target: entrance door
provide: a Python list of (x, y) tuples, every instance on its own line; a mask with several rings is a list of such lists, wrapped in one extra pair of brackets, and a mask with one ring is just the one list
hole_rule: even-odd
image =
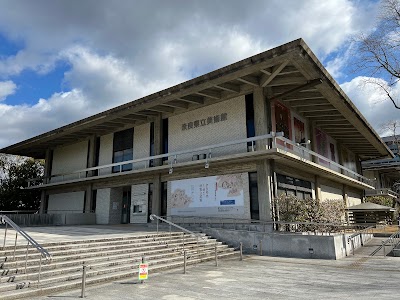
[(123, 192), (122, 205), (122, 209), (121, 222), (122, 224), (126, 224), (130, 223), (131, 207), (131, 189), (130, 187), (128, 188), (124, 188)]

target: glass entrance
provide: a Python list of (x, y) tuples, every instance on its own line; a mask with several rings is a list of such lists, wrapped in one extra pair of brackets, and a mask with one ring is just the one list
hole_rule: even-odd
[(128, 188), (124, 188), (123, 192), (122, 205), (122, 209), (121, 222), (122, 224), (126, 224), (130, 223), (131, 207), (131, 189), (130, 187)]

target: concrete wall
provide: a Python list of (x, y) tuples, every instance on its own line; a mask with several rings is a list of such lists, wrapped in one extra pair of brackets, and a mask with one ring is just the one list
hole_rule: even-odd
[[(148, 192), (149, 188), (148, 184), (140, 184), (138, 185), (132, 185), (131, 194), (131, 210), (130, 223), (139, 224), (147, 223), (148, 215)], [(139, 205), (141, 208), (141, 212), (134, 213), (134, 205)]]
[(53, 194), (49, 195), (48, 208), (48, 213), (82, 213), (84, 208), (84, 201), (85, 191), (80, 191), (78, 192), (63, 193), (57, 194)]
[[(85, 169), (87, 165), (88, 141), (81, 142), (66, 146), (56, 148), (54, 150), (51, 174), (54, 175), (66, 173), (70, 173), (74, 171)], [(78, 174), (74, 175), (64, 176), (64, 180), (78, 178)], [(62, 179), (61, 177), (52, 177), (52, 182), (58, 181)]]
[[(349, 235), (339, 234), (329, 236), (319, 235), (283, 234), (255, 232), (210, 228), (201, 228), (201, 230), (211, 236), (238, 248), (240, 242), (243, 242), (243, 250), (248, 253), (260, 253), (260, 240), (263, 255), (270, 256), (276, 256), (321, 259), (339, 259), (351, 254), (351, 245), (346, 241)], [(359, 248), (361, 243), (359, 237), (354, 242), (355, 249)], [(364, 242), (371, 238), (371, 235), (363, 235)]]
[[(110, 164), (112, 163), (113, 149), (113, 134), (107, 134), (109, 135), (101, 136), (100, 139), (99, 162), (99, 166)], [(111, 168), (107, 168), (99, 170), (99, 175), (111, 174)]]
[(110, 191), (110, 198), (109, 219), (109, 223), (107, 224), (120, 224), (121, 222), (122, 206), (123, 190), (122, 186), (117, 188), (111, 188)]
[(334, 187), (325, 185), (321, 185), (321, 195), (322, 201), (325, 200), (330, 200), (343, 199), (343, 193), (342, 188)]
[[(245, 97), (241, 96), (232, 99), (175, 116), (169, 118), (169, 152), (191, 149), (214, 144), (246, 138), (247, 137), (246, 128), (245, 103)], [(214, 150), (212, 150), (212, 157), (216, 156), (247, 151), (247, 144), (242, 144)], [(178, 162), (192, 160), (192, 154), (184, 155), (178, 157)], [(216, 116), (221, 119), (221, 114), (226, 114), (227, 120), (223, 121), (215, 122), (214, 117)], [(196, 122), (199, 121), (198, 127), (189, 129), (187, 128), (188, 124)], [(208, 152), (206, 151), (196, 154), (203, 154)], [(208, 120), (211, 122), (213, 123), (207, 124)], [(201, 126), (202, 122), (206, 125)], [(185, 130), (182, 129), (186, 126)]]
[(110, 196), (111, 190), (112, 189), (109, 188), (105, 189), (99, 189), (97, 190), (96, 209), (96, 224), (108, 224), (109, 222), (110, 201)]
[(363, 191), (356, 192), (350, 191), (347, 193), (348, 199), (348, 204), (349, 206), (353, 206), (356, 205), (361, 204), (362, 192)]
[(66, 213), (62, 214), (28, 214), (8, 215), (14, 222), (20, 226), (37, 226), (50, 225), (52, 226), (57, 225), (91, 225), (95, 224), (95, 213)]

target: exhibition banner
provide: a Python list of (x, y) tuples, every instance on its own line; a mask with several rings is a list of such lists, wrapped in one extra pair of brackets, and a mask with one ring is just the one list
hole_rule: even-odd
[(240, 174), (234, 174), (196, 178), (174, 181), (171, 182), (171, 215), (178, 215), (197, 216), (212, 215), (231, 214), (236, 215), (244, 213), (244, 187), (247, 183), (247, 177), (245, 172)]

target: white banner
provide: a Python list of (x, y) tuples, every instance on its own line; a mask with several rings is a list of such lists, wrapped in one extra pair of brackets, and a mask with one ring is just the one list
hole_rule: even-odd
[(203, 216), (206, 215), (231, 214), (244, 214), (244, 187), (247, 183), (247, 173), (240, 174), (233, 174), (198, 178), (181, 180), (171, 182), (171, 215), (178, 215)]

